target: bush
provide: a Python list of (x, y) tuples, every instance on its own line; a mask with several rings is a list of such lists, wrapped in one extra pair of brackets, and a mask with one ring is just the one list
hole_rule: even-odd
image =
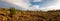
[(11, 18), (14, 14), (15, 16), (16, 9), (12, 7), (11, 7), (9, 11), (10, 11), (9, 17), (10, 16)]

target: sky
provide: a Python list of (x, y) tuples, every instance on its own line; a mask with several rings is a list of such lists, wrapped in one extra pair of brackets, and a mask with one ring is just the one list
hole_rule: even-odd
[(44, 10), (42, 11), (54, 10), (59, 10), (60, 8), (60, 0), (0, 0), (0, 7), (4, 7), (2, 6), (7, 7), (12, 7), (10, 6), (14, 7), (18, 9), (26, 10), (37, 11)]

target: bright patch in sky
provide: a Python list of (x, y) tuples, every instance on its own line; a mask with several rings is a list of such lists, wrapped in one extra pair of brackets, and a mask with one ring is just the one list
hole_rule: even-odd
[(60, 0), (0, 0), (3, 2), (6, 2), (6, 5), (3, 3), (3, 4), (0, 2), (0, 6), (3, 5), (2, 6), (6, 6), (7, 4), (9, 7), (12, 6), (18, 9), (20, 7), (25, 8), (22, 10), (33, 10), (31, 11), (41, 10), (45, 11), (52, 10), (56, 10), (60, 9)]
[(33, 2), (41, 2), (43, 0), (33, 0)]

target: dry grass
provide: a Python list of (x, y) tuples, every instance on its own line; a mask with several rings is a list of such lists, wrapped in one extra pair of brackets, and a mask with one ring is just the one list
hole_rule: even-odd
[(17, 11), (14, 13), (16, 14), (11, 17), (8, 16), (10, 13), (9, 9), (4, 9), (4, 11), (1, 10), (4, 8), (0, 9), (0, 21), (60, 21), (60, 11), (59, 10), (55, 11), (42, 12), (43, 11)]

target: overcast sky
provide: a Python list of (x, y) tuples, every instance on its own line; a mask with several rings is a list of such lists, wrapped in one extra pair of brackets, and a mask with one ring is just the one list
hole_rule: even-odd
[(4, 6), (9, 7), (14, 6), (12, 7), (19, 8), (23, 8), (23, 10), (34, 10), (32, 11), (41, 10), (45, 11), (50, 10), (56, 10), (60, 9), (60, 0), (1, 0), (0, 3), (0, 7)]

